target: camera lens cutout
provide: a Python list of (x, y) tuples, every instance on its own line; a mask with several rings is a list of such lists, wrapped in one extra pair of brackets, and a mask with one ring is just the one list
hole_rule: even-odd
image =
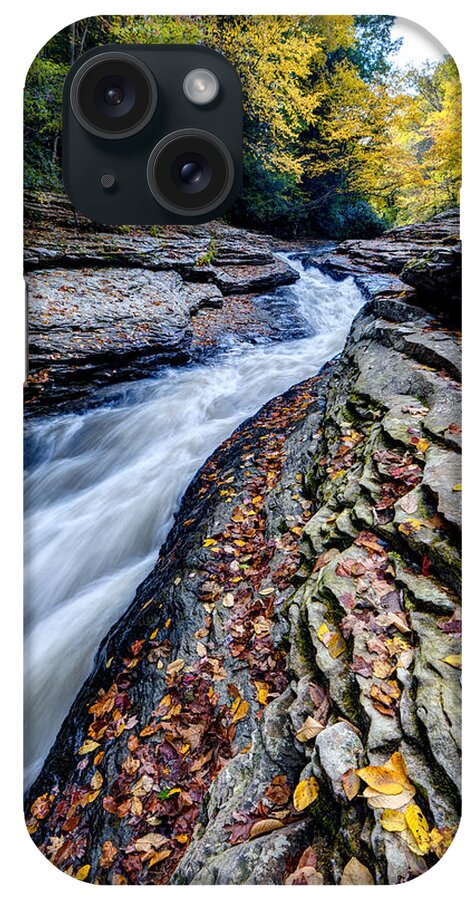
[(234, 181), (234, 165), (230, 152), (226, 146), (216, 135), (197, 129), (184, 129), (168, 135), (159, 142), (150, 155), (147, 168), (147, 177), (150, 191), (162, 207), (178, 215), (200, 215), (208, 213), (220, 206), (230, 192)]
[(77, 119), (84, 128), (94, 135), (109, 139), (122, 139), (137, 133), (149, 122), (155, 110), (157, 102), (157, 89), (154, 77), (146, 65), (140, 60), (129, 54), (118, 52), (98, 53), (86, 61), (77, 71), (72, 82), (70, 96), (72, 109)]

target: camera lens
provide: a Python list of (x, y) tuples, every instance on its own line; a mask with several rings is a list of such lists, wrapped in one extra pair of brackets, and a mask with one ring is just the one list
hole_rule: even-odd
[(230, 152), (224, 143), (215, 135), (196, 129), (185, 129), (168, 135), (159, 142), (150, 155), (147, 168), (147, 175), (149, 187), (156, 200), (166, 209), (179, 215), (200, 215), (208, 213), (221, 205), (229, 194), (234, 182), (234, 165)]
[(180, 168), (180, 177), (184, 183), (189, 186), (199, 184), (203, 171), (201, 166), (195, 162), (187, 162)]
[(107, 88), (104, 94), (104, 98), (107, 104), (112, 105), (118, 105), (123, 101), (124, 97), (124, 92), (119, 86)]
[(119, 52), (106, 52), (96, 54), (85, 62), (77, 71), (72, 82), (70, 96), (72, 109), (77, 119), (84, 128), (94, 135), (109, 139), (124, 138), (137, 133), (149, 122), (155, 110), (157, 102), (157, 87), (152, 74), (146, 65), (131, 55)]

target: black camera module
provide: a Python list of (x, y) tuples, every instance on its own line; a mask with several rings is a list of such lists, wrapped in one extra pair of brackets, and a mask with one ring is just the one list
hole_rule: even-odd
[(220, 206), (229, 194), (234, 184), (235, 169), (230, 151), (220, 138), (210, 133), (196, 129), (184, 129), (167, 135), (156, 146), (150, 155), (147, 167), (147, 177), (150, 190), (157, 202), (167, 210), (176, 214), (190, 216), (207, 214)]
[(129, 53), (108, 52), (96, 55), (87, 60), (76, 72), (71, 85), (70, 96), (71, 106), (75, 116), (81, 125), (93, 135), (108, 139), (123, 139), (137, 133), (150, 121), (157, 104), (157, 88), (155, 80), (149, 68), (140, 60)]

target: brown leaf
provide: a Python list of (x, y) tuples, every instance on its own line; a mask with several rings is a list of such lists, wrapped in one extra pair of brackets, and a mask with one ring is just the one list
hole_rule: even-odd
[(312, 716), (308, 716), (301, 727), (296, 733), (296, 739), (300, 742), (305, 742), (317, 736), (320, 732), (324, 730), (324, 726), (313, 717)]
[(116, 855), (117, 855), (118, 850), (109, 839), (103, 845), (99, 862), (99, 865), (104, 868), (109, 868), (112, 864)]
[(342, 779), (343, 787), (348, 800), (351, 801), (358, 794), (360, 787), (360, 779), (355, 770), (353, 769), (349, 769), (343, 774)]
[(168, 842), (169, 838), (159, 833), (154, 832), (150, 832), (134, 841), (135, 849), (140, 852), (147, 852), (151, 850), (156, 850)]
[(253, 824), (250, 830), (250, 838), (254, 838), (267, 833), (271, 832), (275, 830), (283, 827), (283, 823), (276, 819), (270, 818), (268, 819), (263, 819), (259, 820)]
[(341, 885), (370, 885), (375, 883), (372, 875), (368, 868), (361, 863), (356, 857), (352, 857), (344, 868), (341, 880)]
[(276, 806), (282, 806), (287, 803), (291, 795), (291, 791), (286, 779), (286, 775), (276, 775), (271, 782), (266, 788), (263, 795)]
[(31, 807), (31, 814), (38, 819), (43, 819), (49, 814), (54, 798), (54, 794), (44, 793), (35, 800)]
[[(380, 792), (372, 791), (368, 787), (364, 791), (364, 795), (368, 800), (368, 805), (374, 809), (400, 809), (407, 805), (416, 793), (415, 789), (412, 785), (408, 784), (399, 795), (386, 795)], [(371, 792), (368, 795), (367, 791)]]
[(314, 866), (304, 866), (299, 868), (288, 876), (285, 881), (285, 885), (324, 885), (324, 879), (322, 874), (316, 870)]

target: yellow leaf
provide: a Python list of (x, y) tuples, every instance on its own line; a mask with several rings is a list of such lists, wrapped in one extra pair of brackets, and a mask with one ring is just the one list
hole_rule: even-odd
[(87, 877), (90, 871), (91, 867), (89, 864), (86, 864), (81, 867), (76, 874), (75, 877), (77, 880), (84, 881)]
[(245, 717), (248, 713), (249, 707), (249, 703), (245, 700), (240, 700), (235, 712), (233, 716), (232, 722), (235, 723), (239, 721)]
[(318, 630), (317, 635), (318, 638), (322, 643), (325, 636), (325, 635), (329, 633), (329, 629), (326, 623), (322, 623)]
[(391, 832), (404, 832), (407, 826), (405, 816), (400, 810), (383, 809), (381, 817), (381, 823), (384, 829)]
[(175, 835), (175, 840), (179, 841), (178, 842), (183, 844), (188, 842), (189, 839), (187, 834), (183, 833), (181, 834)]
[(388, 768), (384, 766), (370, 766), (355, 770), (357, 775), (363, 779), (369, 787), (377, 791), (386, 795), (396, 795), (402, 792), (404, 783), (400, 775), (393, 769)]
[(90, 791), (80, 797), (79, 801), (79, 805), (83, 807), (93, 802), (97, 798), (100, 793), (100, 790), (96, 790), (94, 791)]
[(392, 754), (387, 763), (387, 766), (395, 770), (404, 784), (408, 783), (408, 775), (405, 762), (403, 757), (401, 753), (397, 751)]
[(153, 631), (152, 631), (149, 637), (150, 640), (154, 640), (157, 636), (158, 632), (158, 628), (157, 628)]
[(148, 864), (149, 869), (157, 863), (167, 858), (172, 854), (172, 850), (164, 849), (157, 852), (152, 852), (149, 859)]
[(417, 519), (413, 518), (409, 518), (405, 522), (398, 524), (398, 530), (404, 534), (409, 534), (415, 531), (419, 531), (423, 527), (424, 523)]
[(215, 539), (209, 538), (205, 540), (203, 544), (203, 547), (209, 547), (214, 545), (217, 543)]
[(419, 452), (424, 453), (425, 453), (429, 446), (429, 442), (425, 439), (419, 438), (416, 443), (416, 447)]
[(250, 833), (250, 838), (254, 838), (266, 833), (268, 833), (283, 827), (283, 823), (275, 819), (272, 818), (268, 819), (263, 819), (255, 822), (251, 828)]
[(78, 752), (80, 756), (90, 753), (101, 745), (97, 741), (86, 739)]
[(269, 692), (269, 687), (266, 683), (262, 682), (258, 682), (254, 682), (257, 691), (257, 695), (258, 701), (261, 705), (266, 706), (267, 704), (267, 699)]
[(426, 853), (429, 851), (431, 842), (428, 823), (422, 811), (418, 805), (414, 804), (410, 804), (405, 813), (405, 818), (409, 828), (412, 833), (419, 848), (422, 853)]
[(462, 490), (462, 483), (458, 483), (454, 485), (453, 484), (452, 491), (457, 492), (461, 492)]
[(301, 811), (307, 808), (310, 804), (314, 802), (318, 796), (319, 790), (319, 786), (315, 777), (311, 775), (310, 777), (300, 782), (297, 786), (294, 792), (293, 799), (294, 806), (297, 811)]
[(95, 790), (99, 790), (101, 787), (103, 783), (103, 778), (100, 772), (96, 771), (92, 777), (90, 783), (91, 787)]
[(403, 838), (413, 853), (418, 856), (424, 856), (425, 852), (421, 850), (413, 834), (409, 828), (405, 828), (407, 829), (401, 833), (401, 837)]
[(335, 632), (331, 637), (327, 645), (328, 652), (333, 659), (337, 658), (345, 651), (346, 647), (345, 642), (340, 632)]
[(374, 885), (374, 880), (372, 875), (368, 868), (361, 863), (356, 857), (352, 857), (346, 865), (343, 871), (341, 882), (341, 885)]
[(462, 663), (462, 655), (450, 655), (441, 660), (446, 663), (452, 667), (461, 669)]

